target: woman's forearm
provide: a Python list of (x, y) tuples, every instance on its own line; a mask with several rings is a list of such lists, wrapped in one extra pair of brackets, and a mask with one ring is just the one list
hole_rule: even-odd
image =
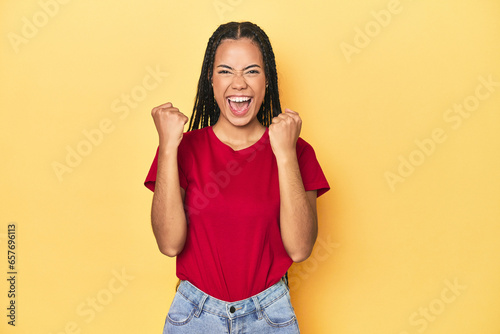
[(158, 153), (158, 163), (156, 183), (153, 198), (151, 216), (152, 228), (159, 248), (162, 253), (171, 257), (178, 255), (182, 250), (185, 243), (187, 232), (187, 222), (183, 204), (184, 200), (184, 190), (180, 187), (177, 163), (177, 148), (169, 150), (160, 149)]
[(278, 166), (280, 197), (280, 227), (283, 243), (288, 254), (294, 262), (301, 262), (308, 258), (312, 251), (317, 235), (318, 230), (316, 208), (316, 191), (305, 191), (302, 180), (296, 154), (290, 154), (288, 157), (277, 160)]

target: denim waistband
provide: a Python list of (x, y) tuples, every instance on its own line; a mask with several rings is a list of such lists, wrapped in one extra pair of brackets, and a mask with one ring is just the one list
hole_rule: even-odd
[(247, 315), (254, 312), (258, 313), (258, 320), (263, 316), (261, 310), (274, 302), (288, 292), (288, 287), (282, 278), (279, 282), (258, 294), (243, 300), (232, 302), (226, 302), (213, 297), (200, 290), (189, 282), (185, 280), (181, 281), (177, 291), (196, 307), (195, 317), (199, 317), (202, 311), (226, 318), (233, 319)]

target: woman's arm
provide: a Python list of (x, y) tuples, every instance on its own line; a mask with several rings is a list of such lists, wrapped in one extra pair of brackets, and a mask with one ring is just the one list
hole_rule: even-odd
[(288, 254), (294, 262), (300, 262), (306, 260), (310, 255), (317, 237), (318, 227), (317, 221), (316, 204), (317, 191), (305, 191), (300, 172), (296, 151), (296, 142), (300, 134), (301, 120), (298, 114), (286, 108), (285, 112), (274, 118), (272, 123), (269, 128), (269, 134), (272, 148), (277, 160), (279, 180), (280, 198), (280, 230), (284, 246)]
[(303, 185), (298, 163), (296, 155), (288, 160), (284, 159), (278, 162), (279, 183), (280, 193), (280, 229), (283, 243), (287, 252), (294, 262), (300, 262), (306, 260), (310, 255), (317, 237), (318, 229), (316, 209), (316, 190), (306, 192)]
[(184, 189), (180, 188), (177, 158), (178, 147), (182, 138), (184, 125), (187, 121), (187, 117), (174, 108), (170, 102), (153, 109), (152, 114), (159, 136), (158, 162), (157, 173), (152, 205), (151, 216), (152, 228), (159, 248), (162, 253), (168, 256), (173, 257), (179, 254), (182, 250), (185, 243), (187, 232), (187, 225), (186, 216), (183, 203), (185, 194)]

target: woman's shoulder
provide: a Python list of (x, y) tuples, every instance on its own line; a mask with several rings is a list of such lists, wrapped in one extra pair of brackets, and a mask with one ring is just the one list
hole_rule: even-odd
[(204, 127), (206, 128), (197, 129), (189, 131), (184, 133), (182, 139), (181, 144), (186, 145), (198, 144), (198, 143), (202, 142), (206, 142), (206, 141), (208, 134), (209, 127)]
[(303, 151), (304, 150), (313, 150), (312, 146), (305, 140), (301, 137), (299, 137), (296, 144), (297, 152), (299, 153)]

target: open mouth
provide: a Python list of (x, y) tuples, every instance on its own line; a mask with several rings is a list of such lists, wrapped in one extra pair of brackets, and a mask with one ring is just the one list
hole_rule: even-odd
[(250, 105), (252, 101), (252, 98), (247, 96), (235, 96), (233, 97), (229, 97), (227, 100), (230, 108), (234, 115), (244, 115), (249, 109)]

